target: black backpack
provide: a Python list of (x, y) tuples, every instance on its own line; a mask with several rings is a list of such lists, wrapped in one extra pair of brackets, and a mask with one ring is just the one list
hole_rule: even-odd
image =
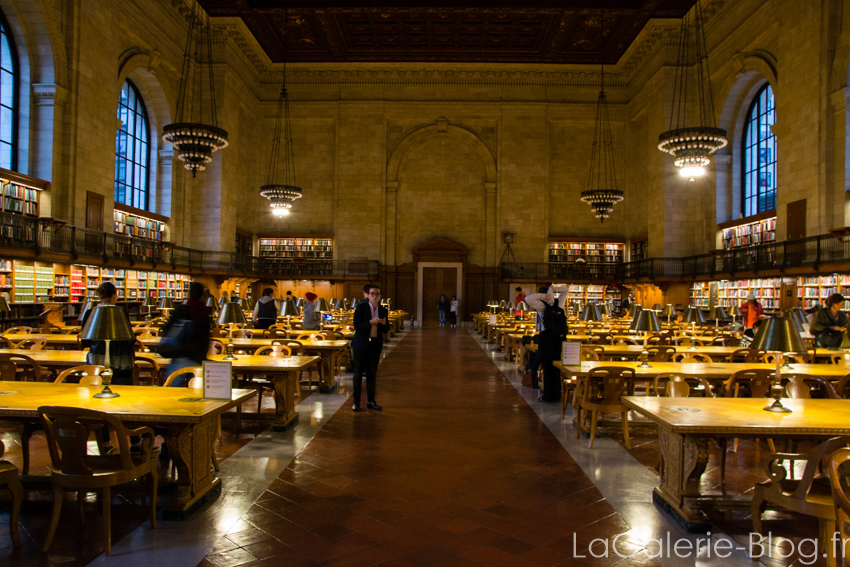
[(558, 299), (555, 299), (552, 305), (546, 304), (543, 314), (543, 323), (545, 330), (549, 332), (550, 338), (553, 342), (560, 344), (560, 341), (566, 340), (566, 336), (568, 331), (567, 322), (567, 318), (565, 312), (558, 304)]

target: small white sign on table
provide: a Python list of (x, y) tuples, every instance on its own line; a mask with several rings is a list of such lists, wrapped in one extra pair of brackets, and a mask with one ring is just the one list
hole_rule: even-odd
[(565, 341), (562, 344), (562, 364), (565, 366), (575, 366), (581, 364), (581, 343)]
[(488, 323), (491, 325), (497, 325), (498, 323), (498, 315), (494, 314), (490, 314)]
[(204, 398), (211, 399), (232, 400), (232, 366), (231, 362), (207, 361), (203, 361), (203, 382)]

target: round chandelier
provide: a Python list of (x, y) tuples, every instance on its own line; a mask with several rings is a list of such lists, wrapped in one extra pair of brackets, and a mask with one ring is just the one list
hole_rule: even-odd
[(604, 222), (604, 219), (608, 218), (613, 209), (615, 204), (624, 200), (624, 195), (623, 191), (615, 189), (595, 189), (581, 192), (581, 200), (589, 205), (597, 218)]
[(191, 170), (194, 178), (197, 171), (205, 169), (205, 165), (212, 161), (212, 153), (228, 146), (227, 132), (220, 128), (210, 125), (195, 123), (174, 123), (164, 126), (162, 137), (164, 141), (172, 144), (176, 151), (178, 158), (185, 162), (184, 168)]
[[(211, 33), (208, 19), (204, 20), (197, 2), (193, 2), (189, 20), (186, 48), (184, 55), (178, 94), (176, 121), (163, 127), (162, 140), (172, 145), (176, 151), (178, 158), (184, 161), (184, 167), (192, 172), (193, 177), (211, 161), (213, 152), (225, 148), (228, 144), (228, 132), (217, 126), (214, 78), (212, 70)], [(205, 105), (206, 98), (202, 87), (209, 82), (209, 105)], [(205, 113), (209, 119), (209, 123), (204, 123)], [(196, 63), (196, 54), (200, 55), (200, 62)]]
[[(288, 14), (285, 7), (284, 12), (284, 30), (283, 83), (279, 94), (276, 117), (271, 147), (271, 153), (267, 184), (260, 187), (260, 195), (270, 200), (270, 207), (274, 216), (284, 216), (289, 214), (293, 201), (303, 196), (303, 190), (296, 184), (289, 101), (286, 85), (286, 55)], [(282, 169), (282, 180), (278, 182), (279, 169)]]
[(260, 195), (270, 200), (270, 207), (276, 216), (283, 216), (288, 214), (294, 200), (302, 197), (302, 189), (296, 186), (291, 185), (269, 184), (261, 187)]
[[(670, 122), (670, 130), (659, 135), (658, 149), (674, 156), (674, 165), (680, 169), (680, 174), (692, 181), (697, 177), (705, 174), (705, 169), (711, 162), (711, 155), (728, 144), (727, 131), (716, 126), (704, 30), (701, 4), (698, 0), (693, 10), (693, 26), (690, 21), (690, 12), (682, 19)], [(699, 126), (686, 126), (688, 117), (687, 106), (691, 50), (696, 62)]]

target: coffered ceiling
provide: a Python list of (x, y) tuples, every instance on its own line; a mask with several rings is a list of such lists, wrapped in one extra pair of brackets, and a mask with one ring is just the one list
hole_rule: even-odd
[[(370, 0), (198, 0), (211, 17), (240, 17), (273, 62), (279, 63), (284, 61), (284, 8), (288, 10), (288, 40), (286, 44), (286, 60), (292, 62), (446, 62), (615, 64), (651, 18), (681, 18), (697, 0), (506, 0), (485, 2), (480, 0)], [(601, 18), (604, 4), (604, 33)]]

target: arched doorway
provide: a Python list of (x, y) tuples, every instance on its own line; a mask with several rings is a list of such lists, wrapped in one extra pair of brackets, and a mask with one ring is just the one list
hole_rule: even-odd
[(461, 308), (457, 318), (462, 321), (463, 307), (463, 272), (469, 250), (465, 247), (441, 236), (412, 249), (417, 272), (417, 319), (424, 326), (435, 326), (438, 322), (438, 314), (437, 305), (440, 295), (445, 295), (447, 299), (457, 296)]

